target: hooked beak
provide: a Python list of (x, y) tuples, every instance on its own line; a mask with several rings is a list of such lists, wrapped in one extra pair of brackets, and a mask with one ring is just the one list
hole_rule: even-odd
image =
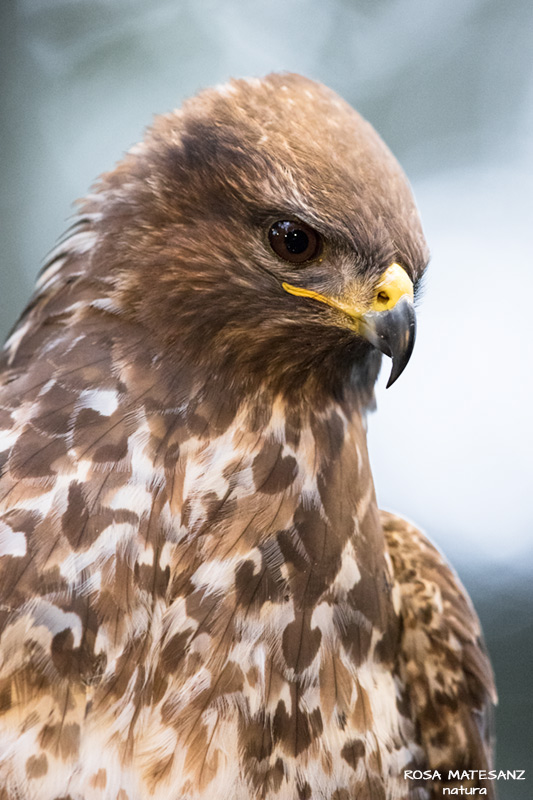
[(286, 283), (281, 284), (286, 291), (291, 294), (310, 298), (326, 304), (340, 311), (350, 318), (351, 326), (356, 332), (384, 354), (392, 358), (392, 369), (387, 385), (387, 389), (396, 381), (407, 365), (414, 347), (416, 332), (416, 319), (413, 301), (413, 284), (406, 272), (400, 265), (394, 263), (387, 268), (375, 288), (373, 298), (369, 307), (361, 308), (352, 302), (323, 295), (316, 292)]
[(412, 300), (404, 295), (391, 310), (379, 312), (370, 311), (362, 315), (360, 334), (379, 350), (386, 355), (392, 358), (392, 368), (387, 385), (387, 389), (393, 384), (405, 369), (413, 351), (416, 334), (416, 318)]

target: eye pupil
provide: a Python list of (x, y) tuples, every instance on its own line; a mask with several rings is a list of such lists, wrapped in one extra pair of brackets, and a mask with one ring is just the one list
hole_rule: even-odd
[(271, 226), (268, 236), (270, 244), (275, 253), (281, 258), (294, 264), (301, 264), (317, 257), (321, 250), (321, 239), (318, 233), (305, 223), (294, 220), (280, 220)]
[(299, 229), (295, 229), (285, 234), (285, 246), (290, 253), (297, 255), (302, 254), (309, 246), (309, 238), (305, 231)]

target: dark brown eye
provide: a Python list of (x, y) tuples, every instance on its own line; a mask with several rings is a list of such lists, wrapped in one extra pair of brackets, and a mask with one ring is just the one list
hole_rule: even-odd
[(306, 224), (298, 221), (280, 220), (272, 225), (269, 231), (269, 240), (272, 248), (276, 254), (285, 260), (295, 264), (300, 264), (317, 257), (321, 249), (321, 240), (319, 234)]

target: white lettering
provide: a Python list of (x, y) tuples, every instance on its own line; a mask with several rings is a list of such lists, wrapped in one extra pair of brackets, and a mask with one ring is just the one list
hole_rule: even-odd
[(404, 779), (417, 780), (443, 780), (440, 772), (436, 770), (427, 770), (423, 771), (417, 770), (404, 770)]
[(469, 788), (461, 786), (459, 787), (443, 787), (442, 791), (444, 795), (477, 795), (479, 792), (479, 795), (487, 795), (487, 789), (477, 787)]

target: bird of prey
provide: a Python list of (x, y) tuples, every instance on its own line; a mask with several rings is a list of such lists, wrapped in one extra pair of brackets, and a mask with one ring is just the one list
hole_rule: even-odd
[[(4, 348), (0, 370), (0, 609), (0, 799), (8, 800), (429, 800), (457, 783), (448, 770), (484, 770), (490, 766), (490, 709), (495, 689), (477, 618), (463, 587), (437, 550), (408, 521), (378, 510), (368, 458), (365, 421), (383, 353), (392, 358), (392, 382), (408, 362), (415, 336), (414, 298), (427, 262), (426, 247), (410, 188), (397, 162), (370, 125), (328, 88), (294, 74), (273, 74), (261, 80), (238, 80), (198, 95), (179, 110), (157, 118), (147, 135), (82, 201), (74, 225), (50, 257), (30, 302)], [(465, 786), (489, 789), (475, 778)]]

